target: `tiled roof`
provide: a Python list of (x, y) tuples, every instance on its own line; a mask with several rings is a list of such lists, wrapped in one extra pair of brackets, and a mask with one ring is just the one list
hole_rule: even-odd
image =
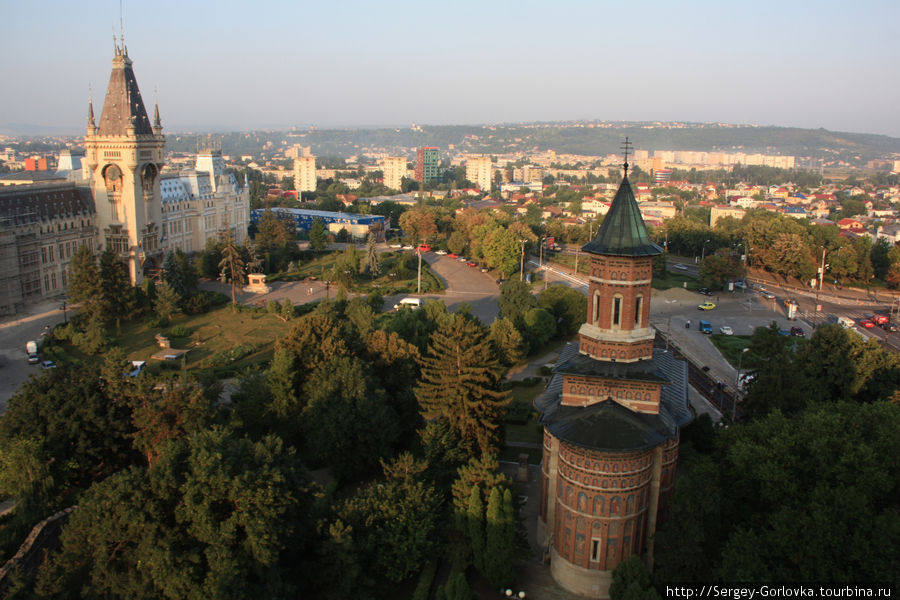
[(94, 203), (88, 187), (77, 187), (73, 184), (57, 184), (55, 185), (13, 186), (0, 188), (0, 219), (13, 223), (28, 223), (46, 219), (54, 219), (68, 216), (94, 214)]
[(663, 251), (661, 247), (652, 241), (648, 233), (630, 185), (629, 180), (625, 176), (613, 200), (610, 208), (595, 238), (583, 246), (582, 250), (588, 253), (619, 256), (649, 256), (661, 254)]
[(113, 64), (102, 112), (98, 128), (98, 135), (126, 135), (129, 126), (133, 125), (136, 134), (153, 134), (151, 123), (145, 108), (132, 67), (132, 63), (125, 51), (117, 52)]

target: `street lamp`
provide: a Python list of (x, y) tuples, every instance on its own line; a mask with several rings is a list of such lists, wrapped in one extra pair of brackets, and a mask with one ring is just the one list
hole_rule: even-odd
[(525, 238), (521, 240), (521, 244), (520, 271), (520, 281), (524, 281), (524, 247), (526, 242)]
[(707, 239), (708, 240), (705, 240), (702, 246), (701, 261), (705, 259), (705, 245), (711, 241)]

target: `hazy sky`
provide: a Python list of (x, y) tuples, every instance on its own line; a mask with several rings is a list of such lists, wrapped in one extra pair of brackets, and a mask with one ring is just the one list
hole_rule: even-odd
[[(582, 119), (714, 121), (878, 133), (900, 137), (900, 0), (661, 1), (465, 0), (450, 2), (383, 0), (369, 1), (123, 0), (126, 44), (149, 112), (156, 87), (165, 131), (377, 125), (454, 124)], [(82, 132), (90, 84), (99, 118), (113, 54), (112, 34), (119, 31), (119, 0), (0, 0), (5, 56), (0, 63), (0, 124), (29, 123)]]

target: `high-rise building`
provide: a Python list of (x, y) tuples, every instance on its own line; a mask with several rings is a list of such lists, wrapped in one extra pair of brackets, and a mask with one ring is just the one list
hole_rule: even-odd
[(590, 281), (586, 322), (579, 328), (579, 344), (569, 344), (560, 355), (547, 388), (536, 400), (544, 430), (538, 541), (549, 555), (552, 575), (561, 586), (574, 593), (595, 598), (608, 598), (613, 570), (632, 553), (652, 561), (654, 535), (673, 491), (681, 428), (691, 420), (687, 394), (687, 366), (670, 353), (654, 349), (655, 332), (649, 321), (653, 259), (663, 250), (650, 239), (628, 180), (627, 171), (597, 236), (581, 249), (590, 256)]
[(472, 182), (481, 190), (487, 192), (491, 190), (493, 168), (492, 170), (492, 162), (490, 156), (483, 156), (481, 157), (469, 157), (466, 161), (466, 179)]
[(383, 174), (383, 184), (388, 188), (395, 190), (401, 190), (401, 179), (407, 175), (407, 162), (405, 157), (384, 157), (381, 161), (381, 166)]
[(421, 147), (417, 149), (416, 180), (422, 183), (428, 183), (440, 181), (441, 177), (440, 168), (439, 151), (437, 147)]
[(110, 79), (99, 123), (95, 124), (92, 101), (89, 105), (88, 125), (85, 138), (86, 162), (90, 176), (90, 184), (97, 209), (96, 218), (100, 245), (112, 247), (126, 263), (132, 283), (139, 283), (143, 277), (143, 266), (147, 260), (156, 260), (162, 252), (160, 237), (161, 210), (160, 171), (164, 164), (163, 155), (165, 140), (157, 106), (152, 124), (145, 108), (124, 43), (116, 48)]
[(302, 156), (294, 159), (294, 182), (295, 188), (298, 192), (309, 191), (315, 191), (317, 182), (316, 175), (316, 171), (315, 156)]

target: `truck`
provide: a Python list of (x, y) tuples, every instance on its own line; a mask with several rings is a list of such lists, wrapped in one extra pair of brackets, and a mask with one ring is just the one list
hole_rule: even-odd
[(38, 354), (38, 347), (36, 341), (28, 341), (26, 344), (26, 351), (28, 358), (28, 364), (37, 364), (40, 360)]

